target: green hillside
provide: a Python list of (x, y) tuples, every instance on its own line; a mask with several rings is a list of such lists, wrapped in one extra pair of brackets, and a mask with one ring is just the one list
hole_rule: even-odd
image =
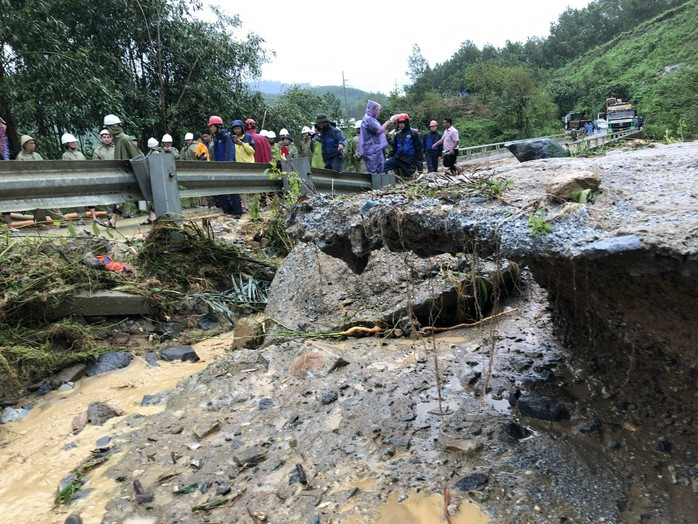
[(676, 137), (682, 132), (691, 137), (698, 136), (698, 2), (692, 0), (620, 35), (613, 40), (592, 50), (561, 68), (551, 71), (543, 89), (550, 93), (562, 113), (574, 110), (583, 111), (591, 115), (603, 110), (605, 97), (615, 96), (631, 101), (646, 119), (648, 132), (656, 137), (663, 136), (668, 128)]

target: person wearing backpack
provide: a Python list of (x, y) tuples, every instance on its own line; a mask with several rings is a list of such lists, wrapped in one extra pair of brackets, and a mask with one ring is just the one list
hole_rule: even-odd
[(398, 130), (392, 140), (392, 145), (390, 154), (384, 165), (384, 172), (394, 170), (407, 178), (411, 178), (416, 171), (422, 172), (422, 160), (423, 156), (422, 145), (418, 132), (410, 128), (410, 122), (409, 115), (405, 114), (401, 114), (396, 117)]

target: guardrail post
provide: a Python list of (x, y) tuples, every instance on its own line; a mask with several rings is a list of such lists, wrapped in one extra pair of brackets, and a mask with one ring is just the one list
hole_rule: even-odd
[(300, 194), (304, 196), (310, 193), (316, 192), (315, 186), (312, 179), (310, 161), (307, 157), (299, 157), (280, 161), (281, 162), (283, 177), (283, 188), (285, 192), (290, 192), (290, 184), (286, 173), (294, 173), (298, 175), (302, 181), (300, 189)]
[(380, 173), (368, 175), (371, 177), (371, 185), (373, 190), (381, 189), (387, 186), (394, 186), (396, 183), (395, 172), (391, 171), (387, 173)]
[(146, 199), (152, 201), (154, 208), (154, 212), (157, 218), (167, 215), (180, 220), (182, 216), (182, 208), (174, 158), (173, 154), (163, 153), (149, 155), (145, 157), (140, 156), (133, 159), (130, 162), (139, 184), (141, 192)]

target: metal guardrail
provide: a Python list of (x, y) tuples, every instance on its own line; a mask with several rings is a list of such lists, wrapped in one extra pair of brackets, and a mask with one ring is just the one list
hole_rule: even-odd
[(603, 145), (642, 134), (642, 130), (631, 128), (631, 129), (609, 133), (603, 135), (593, 136), (588, 136), (580, 140), (569, 142), (567, 144), (571, 151), (577, 151), (580, 146), (586, 147), (588, 149), (593, 149), (604, 146)]
[[(221, 162), (179, 161), (175, 163), (164, 154), (146, 158), (140, 157), (131, 161), (73, 161), (51, 160), (32, 162), (0, 162), (0, 212), (9, 212), (57, 208), (70, 209), (89, 206), (120, 204), (127, 202), (152, 199), (155, 203), (155, 211), (157, 215), (167, 212), (177, 212), (171, 205), (157, 205), (167, 199), (169, 203), (182, 197), (212, 196), (226, 194), (246, 194), (279, 192), (284, 190), (284, 180), (271, 176), (269, 164)], [(306, 186), (320, 193), (352, 194), (396, 184), (393, 175), (374, 175), (350, 172), (340, 173), (328, 170), (299, 168), (300, 174), (307, 182)], [(284, 170), (293, 171), (293, 166), (285, 165)]]
[[(141, 200), (154, 200), (156, 215), (178, 211), (172, 204), (180, 198), (234, 194), (270, 193), (283, 191), (287, 184), (269, 174), (270, 165), (249, 163), (182, 161), (175, 163), (165, 155), (126, 161), (73, 161), (51, 160), (35, 162), (0, 161), (0, 212), (7, 212), (57, 208), (70, 209), (81, 207), (117, 204)], [(374, 175), (349, 172), (340, 173), (323, 169), (298, 168), (296, 170), (306, 182), (302, 191), (307, 192), (309, 188), (319, 193), (342, 194), (354, 194), (395, 184), (395, 177), (391, 174)], [(459, 161), (465, 161), (487, 157), (508, 156), (509, 152), (502, 143), (459, 148)], [(573, 152), (583, 143), (590, 149), (639, 134), (641, 130), (632, 129), (589, 138), (567, 143)], [(560, 139), (566, 135), (555, 135), (547, 138)], [(284, 169), (290, 171), (294, 166), (285, 165)]]

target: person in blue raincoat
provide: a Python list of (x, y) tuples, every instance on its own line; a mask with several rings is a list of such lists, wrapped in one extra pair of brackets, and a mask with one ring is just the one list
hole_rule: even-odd
[[(219, 115), (212, 115), (209, 119), (208, 125), (213, 138), (212, 161), (235, 161), (235, 148), (231, 138), (224, 126), (223, 121)], [(242, 205), (239, 195), (221, 195), (217, 197), (218, 204), (224, 213), (228, 214), (232, 214), (234, 218), (239, 219), (242, 214)]]
[(405, 114), (400, 114), (396, 118), (398, 129), (392, 141), (392, 148), (388, 159), (384, 165), (384, 172), (394, 170), (399, 174), (407, 178), (411, 178), (417, 171), (421, 174), (423, 156), (422, 145), (419, 134), (416, 130), (410, 128), (410, 122), (409, 115)]
[(365, 162), (367, 173), (382, 173), (384, 170), (384, 150), (388, 143), (386, 136), (386, 130), (390, 122), (389, 120), (382, 125), (378, 122), (377, 118), (381, 108), (380, 104), (373, 101), (369, 100), (366, 107), (366, 112), (361, 124), (359, 146), (358, 154), (362, 157)]
[(328, 169), (339, 172), (341, 171), (344, 153), (347, 143), (343, 133), (333, 125), (325, 114), (319, 114), (316, 119), (316, 126), (319, 130), (319, 134), (318, 141), (321, 145), (322, 151), (322, 157), (325, 164), (325, 169)]

